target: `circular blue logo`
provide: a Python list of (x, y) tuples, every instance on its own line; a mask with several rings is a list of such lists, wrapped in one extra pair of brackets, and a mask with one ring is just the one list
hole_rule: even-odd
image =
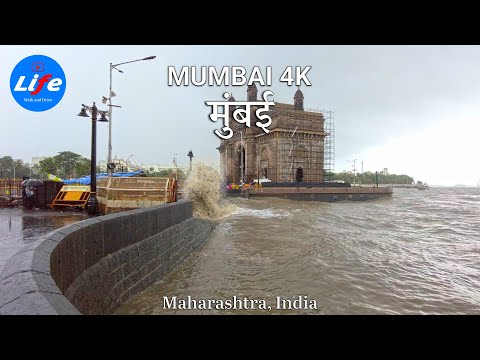
[(28, 110), (38, 112), (49, 110), (58, 104), (61, 100), (65, 92), (66, 86), (66, 79), (64, 71), (58, 63), (50, 57), (42, 55), (34, 55), (25, 58), (16, 65), (11, 74), (10, 83), (11, 92), (14, 98), (19, 105)]

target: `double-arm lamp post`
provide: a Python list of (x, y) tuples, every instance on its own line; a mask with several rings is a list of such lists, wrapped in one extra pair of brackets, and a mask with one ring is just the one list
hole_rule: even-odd
[(108, 98), (103, 97), (103, 103), (106, 103), (108, 100), (108, 108), (109, 106), (108, 115), (109, 128), (108, 149), (108, 158), (107, 167), (110, 175), (110, 177), (116, 165), (112, 163), (112, 107), (120, 107), (120, 106), (112, 104), (112, 97), (117, 96), (112, 90), (112, 77), (113, 69), (117, 70), (118, 72), (123, 73), (123, 71), (117, 68), (118, 66), (136, 62), (148, 60), (152, 60), (156, 58), (156, 56), (150, 56), (145, 58), (129, 61), (121, 63), (115, 64), (110, 63), (110, 67), (109, 78), (110, 79), (109, 86), (109, 94)]
[(97, 121), (104, 122), (109, 122), (105, 116), (109, 112), (98, 110), (94, 102), (92, 107), (87, 106), (82, 103), (82, 108), (78, 116), (85, 117), (89, 117), (87, 110), (91, 115), (92, 125), (91, 148), (91, 157), (90, 194), (89, 199), (87, 203), (86, 209), (88, 214), (93, 215), (98, 215), (99, 211), (98, 205), (98, 201), (96, 195), (96, 130), (97, 116), (99, 112), (101, 116)]

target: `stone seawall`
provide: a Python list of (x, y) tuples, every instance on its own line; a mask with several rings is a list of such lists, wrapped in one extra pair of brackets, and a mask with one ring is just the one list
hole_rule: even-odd
[(119, 306), (161, 278), (184, 260), (188, 255), (205, 241), (215, 226), (212, 222), (192, 217), (192, 204), (189, 200), (93, 218), (61, 228), (26, 246), (10, 259), (0, 277), (0, 314), (110, 314)]
[(270, 197), (285, 198), (300, 201), (316, 201), (325, 202), (348, 201), (362, 201), (380, 198), (386, 196), (392, 196), (393, 192), (392, 188), (388, 186), (382, 187), (325, 187), (310, 187), (306, 186), (300, 187), (295, 187), (277, 187), (251, 188), (244, 190), (227, 190), (227, 195), (233, 197), (259, 198), (264, 197)]

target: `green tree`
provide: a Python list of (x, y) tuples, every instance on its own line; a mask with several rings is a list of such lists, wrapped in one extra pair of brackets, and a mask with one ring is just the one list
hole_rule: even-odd
[(28, 165), (24, 164), (22, 160), (15, 160), (10, 156), (5, 156), (0, 159), (0, 175), (2, 178), (11, 179), (15, 178), (19, 179), (30, 176), (30, 169)]
[(13, 177), (13, 173), (12, 171), (14, 163), (13, 158), (10, 156), (5, 156), (1, 158), (0, 159), (0, 173), (2, 178), (11, 178)]
[[(62, 151), (56, 155), (45, 159), (40, 162), (40, 169), (42, 174), (52, 174), (62, 178), (78, 177), (90, 174), (90, 160), (85, 158), (78, 154), (68, 151)], [(98, 166), (97, 171), (98, 173)]]
[(41, 173), (46, 174), (52, 174), (58, 176), (58, 168), (53, 157), (48, 157), (45, 159), (40, 161), (39, 164), (41, 172)]
[[(146, 171), (146, 176), (151, 177), (166, 177), (175, 178), (175, 170), (176, 169), (173, 168), (169, 169), (163, 170), (159, 172), (154, 172)], [(186, 178), (186, 174), (183, 170), (179, 169), (177, 169), (177, 179), (180, 180), (185, 180)]]
[(14, 160), (15, 171), (15, 175), (16, 179), (21, 179), (25, 177), (29, 177), (30, 175), (30, 168), (28, 164), (23, 163), (23, 160)]
[(41, 168), (39, 164), (35, 164), (37, 165), (31, 166), (31, 167), (32, 178), (41, 178), (41, 174), (42, 174)]
[[(12, 179), (15, 172), (15, 176), (18, 180), (24, 177), (41, 178), (46, 178), (48, 174), (52, 174), (61, 178), (65, 178), (78, 177), (90, 174), (90, 160), (70, 151), (63, 151), (52, 157), (48, 157), (38, 163), (40, 164), (32, 167), (21, 160), (15, 160), (10, 156), (5, 156), (0, 158), (0, 177), (8, 179)], [(97, 173), (99, 172), (99, 168), (97, 165)]]
[[(411, 184), (415, 181), (413, 178), (407, 175), (400, 175), (394, 174), (384, 175), (379, 171), (377, 175), (373, 172), (367, 171), (367, 172), (356, 174), (355, 183), (360, 184), (376, 184), (376, 178), (378, 178), (378, 184)], [(354, 183), (354, 173), (341, 172), (343, 173), (334, 173), (332, 176), (332, 180), (342, 180), (349, 183)]]
[(80, 155), (69, 151), (58, 152), (58, 155), (54, 156), (54, 161), (57, 165), (57, 167), (63, 170), (63, 174), (64, 178), (72, 177), (73, 174), (77, 172), (77, 166), (84, 164), (84, 160), (87, 160)]
[[(83, 158), (77, 163), (75, 170), (77, 176), (79, 177), (90, 174), (91, 163), (89, 159)], [(99, 166), (97, 166), (97, 173), (101, 171), (99, 171)]]

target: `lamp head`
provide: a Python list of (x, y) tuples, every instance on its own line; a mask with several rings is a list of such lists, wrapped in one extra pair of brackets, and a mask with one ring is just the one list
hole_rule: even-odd
[(143, 59), (144, 60), (151, 60), (156, 58), (156, 56), (150, 56)]
[(108, 119), (104, 116), (106, 115), (106, 111), (102, 111), (100, 112), (101, 116), (100, 119), (97, 120), (100, 122), (108, 122)]
[(78, 116), (85, 117), (89, 117), (89, 115), (88, 115), (86, 110), (86, 106), (82, 104), (82, 108), (79, 114), (76, 115)]

